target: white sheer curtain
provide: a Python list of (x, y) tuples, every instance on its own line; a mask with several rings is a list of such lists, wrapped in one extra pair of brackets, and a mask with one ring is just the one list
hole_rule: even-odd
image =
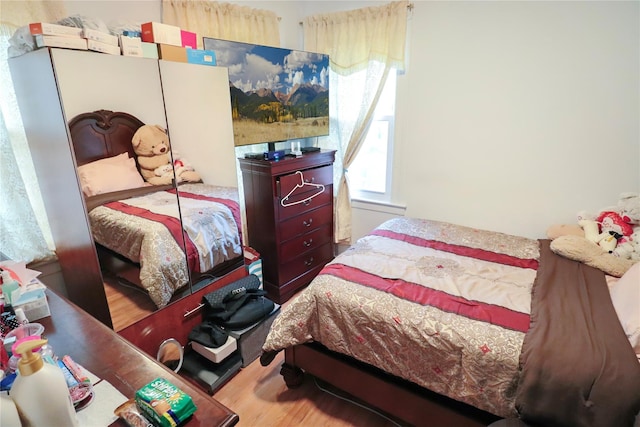
[(390, 70), (404, 70), (404, 59), (408, 9), (410, 5), (407, 1), (399, 1), (376, 7), (370, 7), (343, 12), (310, 16), (303, 20), (305, 50), (329, 54), (331, 63), (330, 98), (331, 117), (340, 119), (331, 121), (331, 138), (337, 145), (339, 161), (335, 162), (340, 174), (335, 207), (335, 242), (349, 244), (351, 240), (351, 208), (347, 172), (364, 140), (372, 119), (375, 108)]
[(0, 94), (0, 111), (0, 252), (14, 260), (28, 262), (42, 260), (53, 256), (53, 241), (51, 234), (18, 108), (7, 60), (8, 41), (16, 29), (32, 22), (54, 22), (66, 16), (63, 3), (58, 1), (2, 1), (0, 3)]
[(197, 33), (199, 47), (202, 48), (202, 36), (229, 40), (278, 47), (280, 42), (278, 17), (274, 12), (226, 3), (204, 0), (163, 0), (163, 23), (179, 26), (184, 29)]

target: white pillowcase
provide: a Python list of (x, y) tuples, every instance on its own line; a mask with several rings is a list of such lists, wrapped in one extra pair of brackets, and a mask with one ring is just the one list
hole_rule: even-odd
[(88, 197), (105, 193), (141, 187), (145, 185), (145, 181), (137, 170), (135, 160), (128, 157), (128, 153), (123, 153), (119, 155), (95, 161), (78, 167), (78, 173), (83, 193)]
[(614, 307), (626, 334), (637, 355), (640, 354), (640, 262), (636, 263), (611, 287), (610, 292)]

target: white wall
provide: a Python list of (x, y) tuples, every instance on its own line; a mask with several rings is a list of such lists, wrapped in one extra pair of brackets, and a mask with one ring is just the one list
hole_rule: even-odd
[(574, 223), (576, 212), (583, 209), (594, 211), (616, 203), (620, 191), (640, 191), (640, 27), (638, 2), (418, 2), (413, 14), (411, 39), (410, 62), (399, 112), (401, 173), (400, 182), (409, 215), (422, 216), (541, 238), (549, 224), (564, 222)]
[[(543, 237), (547, 226), (556, 223), (574, 223), (577, 210), (594, 211), (616, 203), (620, 191), (640, 192), (640, 30), (640, 2), (592, 1), (551, 2), (543, 1), (415, 1), (409, 22), (407, 73), (400, 77), (397, 109), (394, 202), (406, 205), (408, 215), (448, 221), (533, 237)], [(299, 20), (308, 15), (380, 4), (384, 1), (237, 1), (233, 3), (275, 11), (280, 17), (281, 47), (303, 49)], [(69, 13), (80, 13), (108, 20), (117, 19), (158, 20), (162, 14), (159, 0), (134, 2), (67, 1)]]

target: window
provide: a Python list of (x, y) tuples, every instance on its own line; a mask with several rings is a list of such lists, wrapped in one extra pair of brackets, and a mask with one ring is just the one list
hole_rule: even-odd
[(391, 197), (392, 160), (395, 112), (396, 80), (396, 73), (392, 70), (389, 74), (374, 114), (374, 118), (368, 132), (365, 140), (356, 158), (349, 168), (348, 175), (352, 199), (359, 199), (377, 201), (390, 201)]

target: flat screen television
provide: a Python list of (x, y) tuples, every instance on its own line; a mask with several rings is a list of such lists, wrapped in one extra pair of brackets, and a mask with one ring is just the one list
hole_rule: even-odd
[(241, 146), (253, 144), (269, 143), (270, 150), (278, 142), (329, 135), (329, 55), (203, 37), (203, 49), (215, 51), (217, 65), (228, 68), (235, 146)]

